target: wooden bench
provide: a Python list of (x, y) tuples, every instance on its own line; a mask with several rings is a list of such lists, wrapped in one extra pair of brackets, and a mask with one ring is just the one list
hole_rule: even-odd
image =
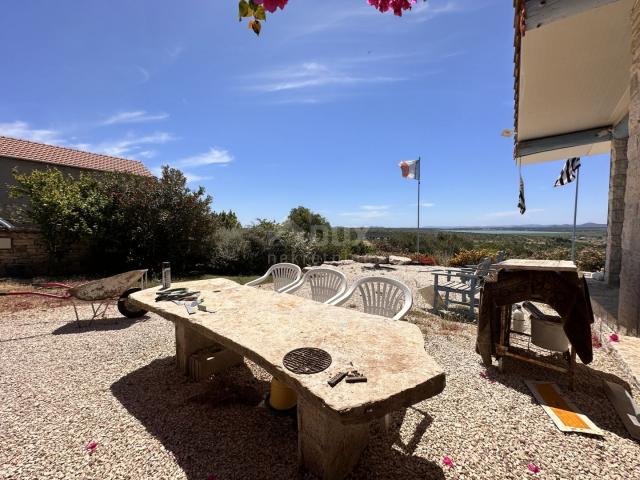
[[(184, 306), (166, 302), (155, 302), (156, 289), (143, 290), (131, 296), (131, 302), (174, 322), (176, 334), (176, 352), (178, 367), (187, 374), (190, 355), (201, 349), (219, 345), (231, 352), (225, 357), (223, 368), (242, 361), (244, 356), (296, 391), (298, 398), (298, 459), (300, 464), (323, 479), (343, 479), (356, 464), (368, 440), (370, 422), (388, 413), (414, 404), (438, 394), (445, 388), (445, 373), (424, 350), (424, 339), (417, 326), (401, 321), (395, 321), (344, 308), (321, 304), (301, 297), (243, 286), (225, 278), (173, 284), (202, 292), (207, 307), (216, 313), (199, 312), (189, 316)], [(299, 347), (316, 347), (326, 350), (333, 358), (328, 370), (313, 375), (295, 374), (283, 367), (283, 358), (286, 353)], [(341, 383), (332, 389), (326, 382), (336, 374), (352, 367), (367, 376), (367, 383)]]

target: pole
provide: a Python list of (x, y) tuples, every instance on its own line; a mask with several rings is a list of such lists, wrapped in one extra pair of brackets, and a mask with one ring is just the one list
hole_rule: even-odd
[(420, 252), (420, 193), (421, 171), (421, 167), (420, 156), (418, 159), (418, 194), (417, 199), (418, 197), (417, 204), (417, 229), (416, 248), (416, 252), (419, 256)]
[(579, 184), (580, 168), (577, 169), (576, 178), (575, 192), (574, 211), (573, 230), (572, 245), (571, 260), (575, 263), (576, 247), (576, 232), (577, 212), (578, 200)]

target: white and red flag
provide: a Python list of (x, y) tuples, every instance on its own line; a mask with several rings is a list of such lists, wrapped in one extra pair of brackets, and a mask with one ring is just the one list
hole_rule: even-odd
[(402, 174), (403, 178), (411, 179), (420, 180), (420, 160), (409, 160), (405, 161), (401, 161), (399, 164)]

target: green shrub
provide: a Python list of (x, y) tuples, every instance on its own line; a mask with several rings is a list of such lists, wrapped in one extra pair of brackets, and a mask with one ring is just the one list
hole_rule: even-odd
[(474, 265), (479, 263), (484, 258), (488, 257), (495, 261), (497, 253), (484, 249), (467, 250), (463, 249), (455, 255), (449, 260), (449, 265), (456, 267), (461, 267), (467, 265)]
[(161, 178), (136, 176), (122, 173), (83, 173), (76, 179), (55, 169), (36, 170), (28, 174), (14, 173), (17, 183), (11, 190), (11, 196), (29, 199), (23, 213), (41, 229), (51, 259), (64, 255), (66, 247), (75, 241), (82, 241), (88, 246), (90, 254), (87, 272), (110, 272), (142, 267), (157, 268), (162, 261), (170, 261), (174, 270), (180, 272), (203, 269), (209, 261), (215, 224), (210, 207), (211, 199), (202, 188), (191, 190), (186, 185), (186, 177), (178, 170), (164, 167)]
[(577, 264), (580, 270), (592, 272), (598, 271), (604, 268), (606, 255), (604, 251), (591, 247), (585, 247), (578, 253), (577, 260)]

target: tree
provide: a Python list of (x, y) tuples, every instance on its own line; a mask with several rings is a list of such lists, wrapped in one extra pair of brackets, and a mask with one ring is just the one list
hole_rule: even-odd
[(12, 198), (26, 198), (31, 200), (19, 208), (18, 216), (29, 219), (40, 228), (51, 262), (54, 263), (62, 259), (74, 244), (97, 231), (98, 226), (96, 220), (98, 213), (104, 209), (109, 200), (98, 192), (96, 179), (90, 175), (81, 174), (78, 180), (69, 175), (65, 175), (57, 169), (35, 170), (28, 174), (20, 174), (17, 168), (12, 172), (17, 183), (10, 187), (9, 193)]
[(17, 183), (11, 190), (11, 196), (28, 198), (25, 213), (40, 229), (45, 240), (50, 257), (55, 260), (63, 257), (73, 243), (80, 241), (85, 243), (90, 253), (90, 263), (86, 265), (88, 271), (112, 272), (128, 268), (156, 268), (163, 261), (169, 261), (177, 272), (194, 270), (208, 264), (216, 225), (210, 208), (212, 200), (201, 187), (195, 191), (188, 188), (185, 176), (177, 169), (163, 167), (161, 178), (137, 176), (123, 173), (83, 173), (76, 179), (55, 169), (33, 171), (29, 174), (14, 173)]
[(239, 221), (235, 212), (230, 210), (227, 212), (213, 212), (212, 216), (216, 229), (238, 229), (242, 227), (241, 223)]
[(314, 232), (330, 229), (331, 225), (326, 218), (319, 214), (314, 212), (307, 208), (302, 206), (299, 206), (291, 210), (287, 219), (290, 224), (296, 228), (301, 230), (308, 235)]

